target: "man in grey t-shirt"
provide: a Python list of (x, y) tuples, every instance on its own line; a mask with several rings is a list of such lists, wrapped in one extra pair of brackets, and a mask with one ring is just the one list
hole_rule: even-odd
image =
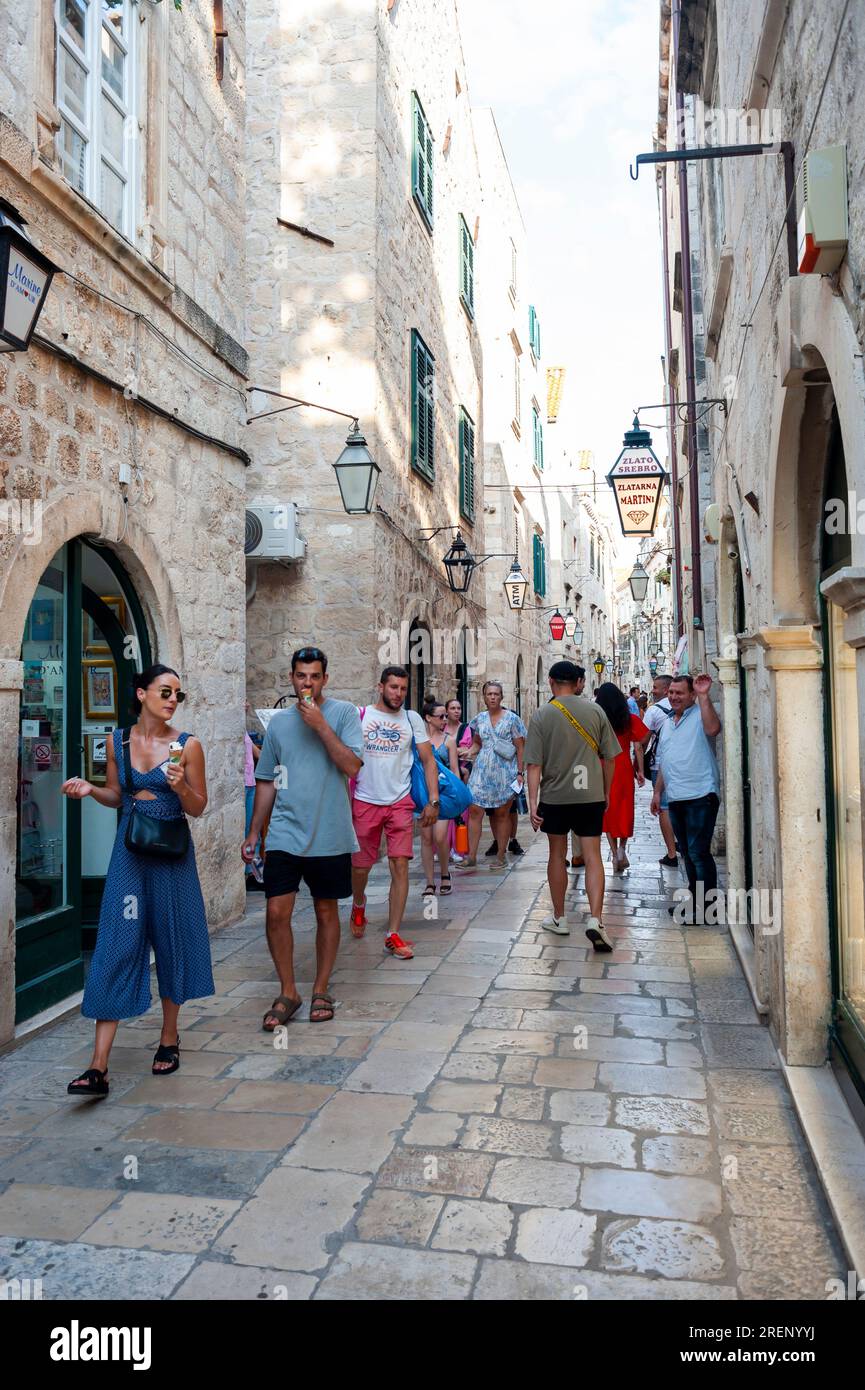
[(574, 694), (580, 673), (571, 661), (559, 661), (551, 667), (548, 678), (554, 699), (537, 711), (530, 722), (525, 749), (531, 822), (534, 830), (543, 829), (549, 840), (548, 880), (553, 906), (552, 917), (543, 923), (543, 928), (558, 935), (569, 935), (565, 909), (568, 834), (579, 835), (586, 868), (586, 889), (591, 909), (585, 932), (596, 951), (610, 952), (613, 947), (602, 926), (605, 879), (600, 847), (603, 819), (613, 778), (615, 758), (621, 754), (621, 746), (601, 706)]
[(263, 1018), (263, 1029), (271, 1032), (286, 1023), (302, 1004), (295, 984), (291, 922), (296, 893), (303, 879), (312, 894), (316, 919), (316, 974), (310, 1008), (310, 1022), (328, 1021), (334, 1017), (333, 1000), (327, 991), (338, 948), (340, 928), (337, 900), (351, 895), (351, 854), (359, 848), (353, 828), (347, 779), (356, 776), (362, 765), (362, 734), (355, 705), (326, 697), (327, 656), (315, 646), (297, 650), (291, 658), (291, 677), (298, 705), (272, 716), (256, 769), (256, 792), (250, 828), (240, 850), (246, 863), (252, 859), (256, 843), (270, 815), (263, 883), (267, 901), (266, 931), (269, 949), (279, 975), (281, 992)]

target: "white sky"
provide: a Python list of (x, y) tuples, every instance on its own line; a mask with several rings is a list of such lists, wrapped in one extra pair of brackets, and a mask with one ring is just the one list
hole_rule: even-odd
[[(605, 472), (615, 459), (635, 407), (662, 399), (663, 326), (660, 269), (660, 237), (653, 169), (642, 168), (638, 183), (631, 182), (627, 166), (637, 153), (650, 150), (657, 113), (659, 10), (654, 0), (466, 0), (458, 2), (472, 104), (492, 105), (529, 235), (532, 294), (541, 322), (543, 359), (546, 365), (566, 365), (566, 417), (575, 431), (570, 447), (592, 449)], [(664, 433), (654, 434), (655, 449), (664, 460)], [(644, 423), (663, 424), (663, 411), (648, 414)]]

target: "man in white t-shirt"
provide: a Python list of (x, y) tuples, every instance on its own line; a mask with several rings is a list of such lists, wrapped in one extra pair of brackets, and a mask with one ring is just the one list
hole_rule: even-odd
[[(651, 733), (651, 738), (647, 747), (651, 749), (654, 755), (652, 764), (649, 770), (653, 788), (657, 779), (658, 767), (657, 749), (661, 730), (673, 715), (672, 707), (668, 697), (672, 676), (661, 674), (654, 677), (652, 690), (653, 702), (642, 717), (644, 723)], [(678, 865), (675, 837), (670, 819), (666, 795), (662, 795), (660, 802), (659, 822), (667, 853), (659, 861), (662, 866), (674, 868)]]
[(391, 878), (388, 927), (384, 947), (399, 959), (413, 959), (412, 943), (404, 941), (399, 934), (407, 900), (409, 883), (408, 864), (413, 855), (413, 824), (414, 804), (410, 792), (414, 740), (424, 769), (429, 800), (420, 817), (421, 826), (435, 824), (439, 811), (438, 770), (424, 722), (416, 712), (402, 709), (408, 690), (408, 671), (402, 666), (388, 666), (381, 672), (377, 703), (362, 710), (363, 762), (354, 787), (353, 822), (360, 848), (352, 857), (353, 902), (350, 920), (353, 936), (362, 937), (367, 923), (365, 889), (371, 868), (378, 858), (383, 831), (385, 835)]

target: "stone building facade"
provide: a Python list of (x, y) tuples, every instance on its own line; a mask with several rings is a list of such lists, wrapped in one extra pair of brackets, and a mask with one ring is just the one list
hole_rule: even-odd
[(0, 759), (0, 1044), (11, 1038), (16, 1023), (74, 996), (83, 981), (83, 952), (92, 936), (115, 826), (115, 815), (89, 801), (69, 802), (58, 793), (64, 777), (80, 774), (99, 781), (109, 729), (128, 720), (131, 677), (138, 664), (157, 659), (178, 668), (188, 694), (181, 725), (201, 737), (206, 752), (210, 803), (192, 829), (210, 925), (216, 927), (241, 913), (245, 894), (236, 854), (243, 823), (244, 570), (245, 418), (243, 159), (244, 100), (243, 6), (228, 2), (221, 78), (217, 76), (212, 17), (206, 6), (76, 0), (67, 6), (39, 1), (0, 9), (0, 194), (25, 217), (33, 242), (59, 266), (30, 350), (0, 357), (0, 704), (6, 734)]
[[(258, 564), (248, 610), (248, 687), (253, 705), (270, 704), (289, 690), (289, 654), (304, 642), (320, 643), (331, 660), (330, 693), (362, 702), (370, 701), (382, 663), (409, 660), (412, 674), (410, 704), (419, 709), (425, 689), (445, 699), (459, 688), (473, 710), (486, 669), (483, 578), (476, 575), (466, 598), (450, 592), (441, 561), (459, 526), (473, 554), (485, 554), (484, 515), (479, 481), (484, 453), (481, 340), (470, 287), (463, 284), (463, 264), (472, 261), (479, 282), (485, 272), (479, 173), (455, 0), (402, 0), (396, 7), (372, 0), (290, 15), (270, 0), (256, 0), (249, 6), (248, 241), (250, 300), (247, 327), (253, 383), (356, 416), (381, 474), (372, 515), (348, 516), (342, 511), (332, 465), (344, 445), (347, 422), (317, 411), (293, 410), (252, 426), (248, 497), (296, 503), (306, 558), (286, 565)], [(471, 447), (475, 462), (474, 499), (460, 498), (461, 452)]]
[[(542, 356), (542, 317), (533, 296), (528, 238), (492, 110), (475, 107), (473, 117), (483, 188), (482, 237), (480, 244), (482, 272), (477, 276), (478, 320), (483, 345), (484, 437), (483, 505), (488, 551), (496, 556), (485, 564), (488, 670), (504, 684), (505, 702), (527, 719), (549, 695), (545, 673), (564, 648), (550, 636), (551, 607), (562, 602), (560, 566), (562, 542), (553, 456), (544, 448), (547, 419), (546, 374)], [(503, 583), (511, 562), (515, 556), (528, 582), (523, 610), (510, 610)]]
[[(775, 909), (769, 921), (763, 906), (731, 928), (746, 967), (755, 1001), (776, 1039), (833, 1205), (849, 1200), (856, 1163), (838, 1158), (849, 1135), (837, 1084), (861, 1119), (865, 1084), (865, 930), (861, 802), (865, 697), (865, 541), (852, 510), (865, 485), (865, 319), (859, 287), (865, 274), (865, 192), (862, 187), (865, 20), (861, 7), (831, 0), (817, 8), (798, 0), (770, 0), (759, 8), (733, 0), (662, 5), (662, 60), (670, 20), (668, 127), (678, 91), (692, 110), (692, 137), (705, 145), (748, 141), (787, 142), (795, 191), (785, 181), (785, 144), (779, 143), (762, 155), (705, 161), (687, 171), (699, 212), (690, 235), (702, 276), (702, 325), (706, 341), (705, 396), (727, 396), (729, 414), (710, 435), (714, 499), (720, 507), (720, 540), (715, 550), (718, 664), (723, 694), (730, 886), (769, 895)], [(805, 155), (843, 145), (850, 233), (839, 265), (825, 273), (797, 273), (798, 247), (789, 244), (785, 208), (795, 220), (803, 213)], [(859, 1151), (859, 1216), (865, 1168)]]

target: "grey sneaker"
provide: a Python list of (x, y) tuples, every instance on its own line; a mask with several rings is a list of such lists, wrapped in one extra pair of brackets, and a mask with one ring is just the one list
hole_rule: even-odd
[(542, 923), (542, 929), (558, 935), (570, 935), (570, 929), (567, 923), (567, 917), (565, 913), (561, 918), (557, 918), (553, 915)]
[(586, 935), (596, 952), (608, 953), (613, 951), (613, 945), (599, 920), (595, 917), (589, 917), (586, 931)]

